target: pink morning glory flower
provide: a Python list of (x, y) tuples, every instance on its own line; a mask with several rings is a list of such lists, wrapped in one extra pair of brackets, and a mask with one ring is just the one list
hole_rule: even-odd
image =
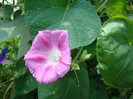
[(12, 62), (6, 59), (5, 60), (5, 56), (8, 50), (8, 47), (6, 47), (2, 52), (2, 53), (0, 57), (0, 64), (12, 64)]
[(39, 31), (38, 35), (35, 38), (32, 44), (31, 48), (27, 53), (24, 58), (26, 66), (27, 66), (29, 70), (39, 83), (43, 83), (46, 84), (51, 83), (55, 81), (59, 78), (62, 78), (70, 69), (71, 58), (71, 54), (70, 50), (69, 45), (68, 33), (67, 30), (46, 30), (44, 31)]

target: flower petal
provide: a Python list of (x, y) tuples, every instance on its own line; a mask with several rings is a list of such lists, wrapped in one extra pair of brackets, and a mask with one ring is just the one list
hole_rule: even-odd
[(24, 60), (29, 59), (34, 59), (41, 60), (45, 60), (43, 61), (47, 60), (46, 56), (42, 54), (45, 54), (41, 52), (35, 48), (31, 48), (30, 51), (28, 51), (24, 58)]
[(56, 73), (55, 68), (56, 67), (52, 66), (46, 70), (43, 76), (42, 83), (46, 84), (51, 83), (57, 80), (58, 78), (57, 74)]
[(39, 36), (39, 40), (40, 38), (43, 42), (43, 44), (48, 48), (46, 49), (51, 49), (52, 46), (50, 45), (52, 45), (50, 41), (51, 35), (52, 35), (52, 31), (51, 30), (47, 30), (45, 31), (39, 31), (38, 38)]
[(9, 61), (11, 60), (3, 59), (0, 63), (1, 64), (13, 64), (13, 62)]
[(62, 52), (62, 57), (58, 60), (61, 62), (66, 63), (64, 64), (69, 64), (70, 66), (71, 60), (71, 53), (69, 48), (68, 46), (65, 50), (65, 51)]
[(45, 71), (47, 71), (48, 68), (50, 68), (50, 66), (47, 66), (43, 67), (45, 66), (40, 66), (39, 68), (38, 66), (36, 70), (33, 74), (33, 75), (39, 83), (42, 83), (42, 81)]
[(66, 30), (53, 30), (52, 35), (51, 33), (52, 37), (51, 35), (51, 40), (52, 46), (54, 46), (58, 47), (58, 43), (60, 38), (62, 34), (66, 32)]
[[(48, 32), (47, 34), (42, 32), (43, 31), (39, 31), (39, 32), (38, 36), (36, 36), (32, 45), (33, 48), (35, 48), (41, 52), (47, 53), (51, 48), (50, 41), (49, 39), (51, 38), (47, 37), (48, 35)], [(45, 36), (46, 34), (47, 36)]]
[[(26, 53), (24, 60), (26, 58), (38, 56), (44, 56), (44, 57), (49, 53), (46, 51), (40, 51), (40, 49), (34, 47), (30, 47), (32, 48), (27, 52), (27, 55)], [(41, 48), (41, 50), (42, 50), (42, 49)]]
[(6, 47), (2, 52), (2, 53), (0, 57), (0, 62), (3, 60), (8, 50), (8, 47)]
[(71, 63), (71, 57), (68, 55), (64, 55), (66, 56), (62, 56), (59, 60), (61, 62), (65, 64), (66, 64), (70, 65)]
[(70, 69), (70, 65), (62, 63), (63, 62), (59, 62), (56, 66), (56, 72), (59, 78), (62, 78)]
[(61, 35), (58, 42), (58, 48), (61, 50), (59, 51), (64, 51), (66, 47), (70, 46), (69, 45), (68, 34), (66, 30), (64, 30), (64, 31)]
[(37, 68), (45, 65), (46, 63), (47, 62), (43, 59), (37, 58), (32, 58), (26, 59), (25, 57), (25, 64), (29, 69), (31, 73), (34, 73)]

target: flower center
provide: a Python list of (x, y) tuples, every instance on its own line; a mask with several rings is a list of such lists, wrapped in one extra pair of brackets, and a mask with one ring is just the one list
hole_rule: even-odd
[(52, 63), (52, 65), (56, 65), (58, 63), (61, 56), (61, 52), (57, 49), (54, 49), (50, 51), (49, 54), (48, 58), (48, 62), (51, 66)]

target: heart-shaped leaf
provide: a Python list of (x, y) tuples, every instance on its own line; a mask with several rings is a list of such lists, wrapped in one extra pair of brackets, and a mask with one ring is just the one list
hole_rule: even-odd
[(101, 32), (97, 40), (97, 57), (99, 64), (99, 68), (104, 81), (107, 85), (111, 86), (116, 88), (125, 89), (133, 88), (133, 21), (126, 17), (122, 16), (115, 16), (117, 17), (113, 17), (106, 22), (102, 27)]
[(25, 5), (25, 16), (27, 24), (28, 24), (32, 39), (37, 35), (38, 31), (48, 29), (63, 29), (68, 30), (69, 40), (70, 44), (70, 48), (73, 49), (82, 46), (88, 45), (94, 41), (99, 33), (101, 24), (98, 16), (95, 9), (94, 8), (88, 1), (84, 0), (74, 0), (74, 2), (73, 3), (69, 2), (72, 0), (26, 0)]

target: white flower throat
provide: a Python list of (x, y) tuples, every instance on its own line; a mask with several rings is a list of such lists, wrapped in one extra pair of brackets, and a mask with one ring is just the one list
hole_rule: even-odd
[(61, 52), (57, 49), (54, 49), (50, 51), (48, 57), (48, 64), (53, 65), (57, 64), (58, 63), (61, 56)]

